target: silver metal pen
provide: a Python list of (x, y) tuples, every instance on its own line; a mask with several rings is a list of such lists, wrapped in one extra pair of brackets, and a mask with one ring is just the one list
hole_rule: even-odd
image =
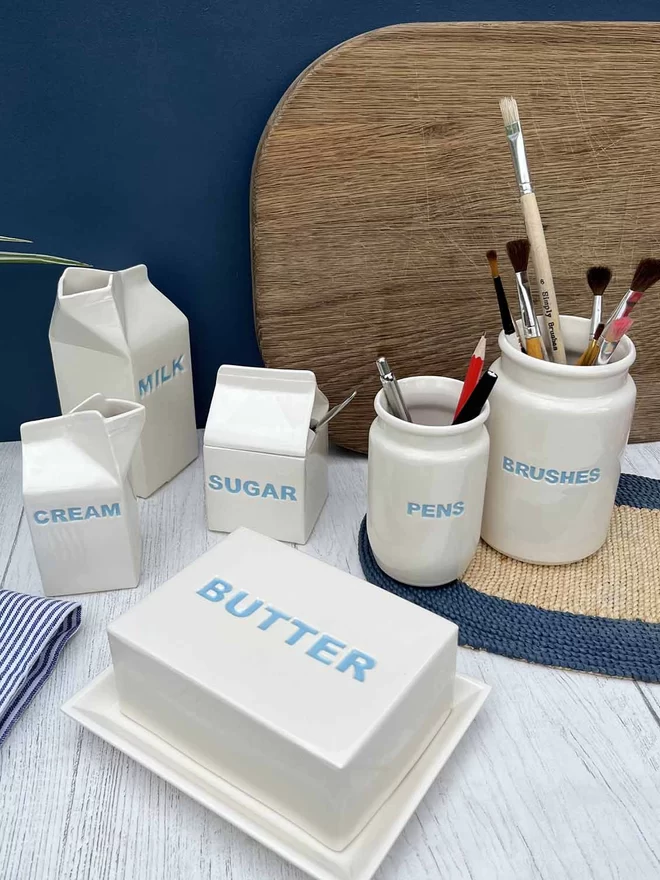
[(381, 382), (389, 408), (394, 416), (408, 422), (413, 422), (404, 399), (399, 385), (385, 357), (379, 357), (376, 362)]

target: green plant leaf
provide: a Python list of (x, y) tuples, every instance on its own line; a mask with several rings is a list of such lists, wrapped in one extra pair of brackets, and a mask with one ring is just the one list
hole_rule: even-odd
[(32, 243), (32, 240), (25, 239), (21, 238), (2, 236), (0, 236), (0, 241), (14, 242), (19, 243)]
[(13, 252), (4, 252), (0, 251), (0, 263), (49, 264), (54, 264), (67, 266), (90, 267), (90, 264), (65, 258), (50, 255)]

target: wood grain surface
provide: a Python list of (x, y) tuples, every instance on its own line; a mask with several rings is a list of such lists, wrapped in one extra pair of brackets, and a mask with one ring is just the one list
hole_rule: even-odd
[[(516, 292), (504, 249), (507, 240), (525, 235), (513, 169), (498, 105), (499, 98), (511, 94), (518, 99), (531, 172), (544, 224), (561, 312), (588, 316), (592, 305), (584, 274), (589, 265), (607, 264), (615, 274), (604, 305), (607, 313), (625, 292), (640, 257), (660, 255), (660, 24), (625, 23), (492, 23), (400, 25), (364, 34), (329, 51), (300, 75), (276, 107), (262, 138), (254, 164), (251, 207), (255, 320), (261, 352), (268, 367), (311, 368), (333, 404), (357, 387), (360, 397), (330, 425), (333, 439), (351, 449), (365, 451), (377, 384), (374, 360), (385, 354), (399, 375), (437, 373), (461, 378), (480, 333), (488, 331), (490, 360), (496, 359), (499, 318), (485, 251), (497, 248), (506, 291), (513, 306)], [(633, 374), (640, 391), (632, 439), (660, 439), (660, 363), (658, 291), (651, 291), (638, 309), (632, 335), (639, 349)]]
[[(494, 688), (479, 716), (429, 791), (376, 875), (375, 880), (490, 880), (656, 880), (660, 874), (660, 686), (550, 669), (466, 649), (459, 649), (458, 670), (487, 682)], [(140, 504), (145, 572), (138, 589), (82, 596), (82, 628), (62, 653), (54, 671), (0, 750), (0, 879), (18, 880), (305, 880), (305, 875), (64, 716), (59, 707), (109, 663), (106, 624), (223, 537), (205, 530), (202, 464), (201, 457), (172, 482)], [(305, 551), (361, 578), (357, 549), (357, 531), (366, 506), (366, 462), (361, 456), (334, 450), (330, 462), (330, 496)], [(0, 580), (2, 587), (39, 595), (41, 588), (19, 495), (19, 444), (0, 444), (0, 523)], [(624, 469), (660, 479), (660, 444), (628, 448)]]

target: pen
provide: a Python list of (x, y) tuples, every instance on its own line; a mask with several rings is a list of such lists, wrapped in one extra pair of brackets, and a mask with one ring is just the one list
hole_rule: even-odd
[(404, 399), (399, 385), (385, 357), (381, 357), (377, 359), (377, 365), (380, 379), (391, 413), (396, 417), (408, 422), (413, 422)]
[(498, 378), (497, 374), (489, 370), (482, 375), (474, 390), (461, 410), (452, 423), (453, 425), (462, 424), (476, 418), (482, 410)]

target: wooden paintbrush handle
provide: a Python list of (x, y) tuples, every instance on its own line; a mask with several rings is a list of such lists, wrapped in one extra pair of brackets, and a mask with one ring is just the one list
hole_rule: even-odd
[(558, 307), (544, 232), (535, 194), (531, 193), (521, 196), (521, 202), (527, 234), (531, 248), (531, 256), (535, 269), (537, 281), (542, 302), (543, 314), (550, 344), (548, 354), (553, 362), (566, 364), (566, 356), (560, 327)]

